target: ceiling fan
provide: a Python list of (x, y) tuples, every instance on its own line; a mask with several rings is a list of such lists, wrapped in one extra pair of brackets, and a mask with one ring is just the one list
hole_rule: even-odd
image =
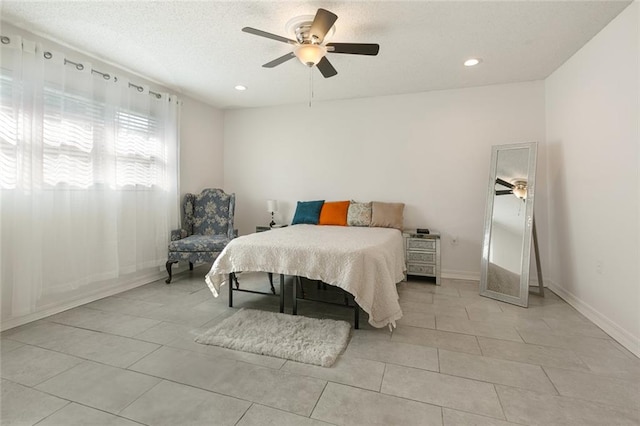
[(335, 53), (365, 55), (376, 56), (379, 51), (379, 45), (367, 43), (324, 43), (326, 35), (330, 31), (338, 17), (333, 13), (320, 7), (312, 21), (306, 20), (298, 23), (294, 29), (296, 40), (291, 39), (249, 27), (244, 27), (241, 31), (293, 45), (293, 51), (263, 65), (266, 68), (272, 68), (296, 57), (304, 64), (310, 67), (316, 66), (325, 78), (335, 76), (337, 72), (325, 55), (329, 53)]
[(513, 183), (508, 182), (500, 178), (496, 178), (496, 184), (500, 185), (504, 187), (509, 188), (508, 190), (495, 190), (495, 195), (502, 195), (513, 194), (518, 198), (523, 200), (526, 199), (527, 193), (527, 182), (524, 180), (514, 180)]

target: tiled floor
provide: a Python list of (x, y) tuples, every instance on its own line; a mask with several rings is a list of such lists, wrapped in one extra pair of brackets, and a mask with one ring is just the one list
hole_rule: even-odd
[[(348, 348), (331, 369), (194, 343), (193, 336), (243, 307), (278, 310), (278, 298), (235, 292), (235, 309), (228, 308), (226, 293), (215, 300), (203, 282), (204, 267), (177, 276), (169, 287), (160, 281), (5, 332), (1, 337), (1, 425), (54, 425), (340, 425), (640, 425), (640, 361), (550, 291), (544, 299), (532, 294), (528, 310), (477, 296), (478, 282), (444, 279), (441, 287), (425, 281), (412, 281), (398, 285), (404, 317), (392, 335), (387, 329), (373, 329), (361, 319), (361, 330), (354, 330)], [(351, 310), (310, 302), (299, 302), (300, 314), (352, 320)], [(267, 289), (266, 274), (241, 274), (242, 286)]]

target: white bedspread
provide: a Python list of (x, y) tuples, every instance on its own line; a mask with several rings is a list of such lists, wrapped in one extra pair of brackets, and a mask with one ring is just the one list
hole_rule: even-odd
[(402, 317), (396, 285), (403, 279), (405, 266), (402, 234), (398, 229), (333, 226), (295, 225), (287, 227), (243, 236), (233, 239), (217, 258), (206, 278), (206, 282), (216, 298), (222, 285), (227, 281), (229, 272), (258, 271), (305, 277), (340, 287), (354, 296), (357, 303), (369, 316), (369, 322), (373, 327), (395, 326), (395, 321)]

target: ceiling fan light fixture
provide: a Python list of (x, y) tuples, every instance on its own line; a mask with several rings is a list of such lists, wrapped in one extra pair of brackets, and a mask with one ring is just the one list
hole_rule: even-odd
[(325, 56), (327, 51), (325, 46), (317, 44), (301, 44), (294, 49), (294, 53), (297, 58), (305, 65), (311, 67), (318, 64), (323, 57)]
[(512, 190), (514, 195), (518, 198), (524, 200), (527, 198), (527, 182), (518, 180), (513, 182), (514, 187)]

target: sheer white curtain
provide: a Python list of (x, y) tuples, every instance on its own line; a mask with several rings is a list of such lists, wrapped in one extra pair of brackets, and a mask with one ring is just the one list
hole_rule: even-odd
[(150, 93), (148, 87), (132, 84), (125, 77), (94, 72), (90, 63), (78, 61), (19, 37), (10, 37), (10, 43), (1, 45), (0, 104), (0, 262), (2, 328), (7, 328), (16, 319), (99, 294), (156, 273), (166, 260), (170, 230), (178, 226), (178, 101), (173, 95)]

